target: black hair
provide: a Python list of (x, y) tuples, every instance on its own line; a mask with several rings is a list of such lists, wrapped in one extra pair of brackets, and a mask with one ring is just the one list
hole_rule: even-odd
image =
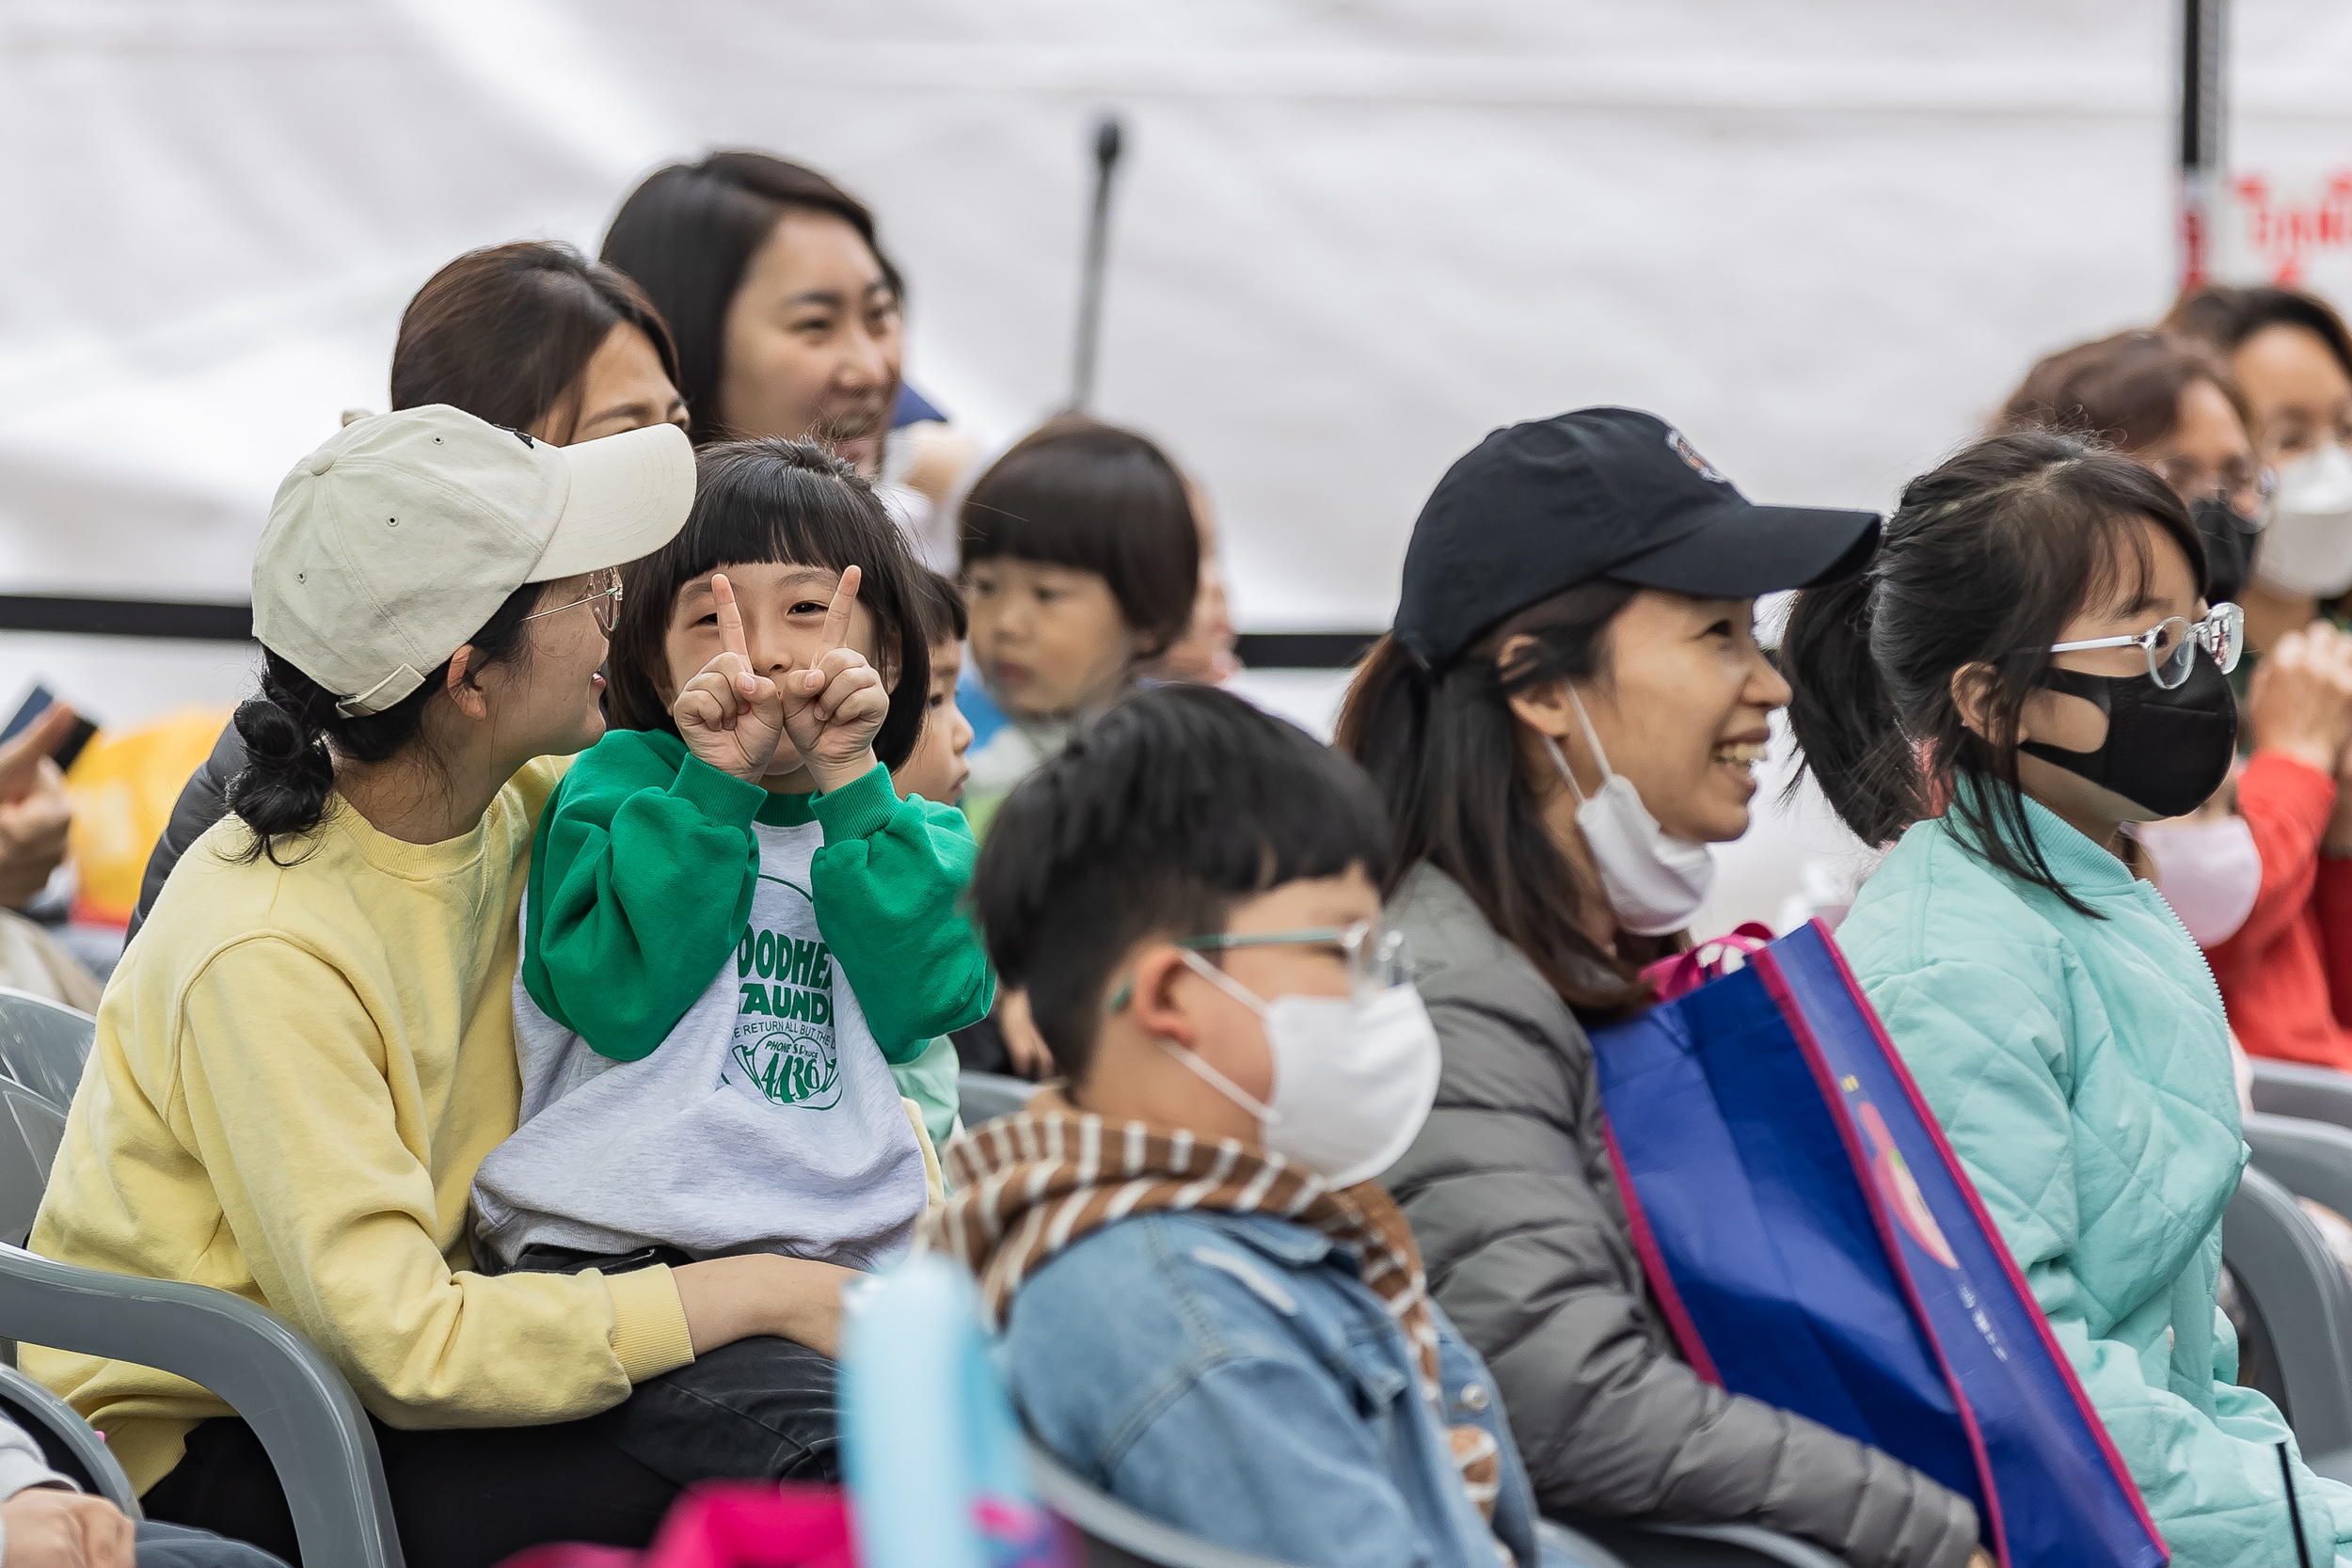
[(2161, 324), (2165, 329), (2206, 342), (2224, 354), (2233, 354), (2256, 333), (2272, 325), (2298, 325), (2318, 337), (2348, 378), (2352, 376), (2352, 335), (2342, 317), (2329, 304), (2310, 293), (2275, 285), (2238, 286), (2216, 284), (2198, 289), (2180, 299)]
[(993, 816), (975, 874), (972, 899), (992, 962), (1007, 987), (1025, 989), (1033, 1017), (1061, 1069), (1082, 1083), (1090, 1065), (1115, 969), (1134, 944), (1154, 934), (1180, 937), (1222, 931), (1234, 903), (1293, 880), (1340, 875), (1359, 864), (1376, 881), (1387, 871), (1387, 837), (1378, 797), (1359, 768), (1287, 722), (1214, 689), (1170, 685), (1134, 694), (1082, 726), (1067, 747), (1014, 790)]
[(904, 305), (904, 279), (879, 242), (872, 211), (832, 180), (803, 166), (756, 150), (721, 150), (691, 165), (673, 165), (654, 172), (624, 201), (603, 241), (601, 259), (634, 278), (669, 324), (676, 343), (679, 381), (698, 444), (742, 434), (723, 428), (716, 402), (723, 365), (725, 316), (753, 259), (787, 213), (796, 210), (830, 214), (849, 224), (865, 241), (898, 304)]
[[(240, 705), (231, 720), (246, 752), (246, 760), (226, 787), (227, 806), (251, 829), (253, 839), (232, 857), (245, 864), (264, 857), (280, 867), (308, 859), (310, 847), (289, 860), (279, 858), (280, 840), (307, 836), (322, 824), (335, 784), (337, 757), (368, 764), (386, 761), (413, 747), (427, 747), (427, 759), (438, 763), (421, 728), (429, 704), (445, 695), (450, 660), (444, 659), (413, 691), (382, 712), (352, 718), (340, 714), (336, 704), (349, 693), (331, 693), (280, 655), (264, 647), (261, 693)], [(517, 660), (528, 648), (524, 623), (545, 588), (533, 582), (515, 591), (470, 639), (467, 678), (492, 665)]]
[(767, 437), (705, 446), (698, 454), (695, 499), (685, 525), (667, 546), (622, 569), (625, 593), (611, 641), (605, 711), (612, 727), (678, 734), (662, 689), (667, 672), (666, 634), (679, 594), (689, 584), (735, 563), (794, 563), (840, 572), (854, 564), (862, 569), (858, 598), (876, 623), (878, 670), (893, 685), (887, 715), (874, 740), (875, 754), (887, 769), (901, 767), (919, 739), (929, 694), (929, 655), (919, 598), (921, 567), (868, 483), (850, 465), (811, 443)]
[(1630, 585), (1600, 578), (1575, 587), (1507, 617), (1439, 671), (1430, 672), (1391, 633), (1375, 644), (1350, 684), (1334, 742), (1369, 771), (1385, 801), (1397, 855), (1383, 893), (1391, 895), (1416, 865), (1426, 862), (1457, 882), (1501, 936), (1522, 953), (1564, 1001), (1588, 1021), (1618, 1016), (1646, 1004), (1652, 993), (1638, 974), (1641, 963), (1673, 950), (1676, 942), (1618, 932), (1613, 956), (1587, 935), (1588, 919), (1611, 909), (1606, 891), (1561, 851), (1543, 820), (1545, 794), (1528, 778), (1509, 696), (1552, 681), (1606, 678), (1606, 629), (1639, 591)]
[[(2049, 891), (2081, 912), (2095, 914), (2059, 883), (2033, 832), (2017, 777), (2020, 712), (2052, 662), (2049, 648), (2084, 604), (2147, 579), (2154, 565), (2141, 520), (2153, 521), (2183, 552), (2201, 585), (2207, 575), (2203, 547), (2178, 496), (2153, 470), (2106, 448), (2049, 431), (2019, 431), (1978, 440), (1906, 487), (1870, 567), (1848, 581), (1802, 593), (1784, 635), (1781, 662), (1794, 690), (1788, 717), (1809, 770), (1845, 823), (1867, 843), (1883, 846), (1918, 819), (1946, 814), (1961, 845), (2001, 873)], [(1954, 677), (1973, 667), (1984, 669), (1985, 736), (1963, 723)]]
[(611, 266), (589, 261), (570, 245), (548, 242), (519, 242), (470, 251), (445, 265), (423, 285), (403, 313), (391, 366), (390, 406), (396, 410), (437, 404), (452, 405), (491, 423), (523, 431), (551, 417), (558, 422), (548, 437), (557, 445), (567, 444), (578, 425), (583, 371), (616, 325), (629, 325), (645, 334), (674, 387), (680, 370), (666, 325), (634, 282)]
[(954, 580), (926, 566), (917, 570), (914, 594), (915, 607), (927, 647), (947, 642), (961, 643), (969, 635), (969, 610), (962, 592)]
[(1189, 627), (1200, 576), (1200, 533), (1183, 475), (1156, 444), (1136, 433), (1080, 416), (1062, 416), (1039, 428), (1010, 448), (975, 482), (961, 509), (961, 558), (963, 568), (998, 556), (1051, 563), (1094, 573), (1104, 578), (1130, 629), (1142, 643), (1138, 657), (1156, 657)]

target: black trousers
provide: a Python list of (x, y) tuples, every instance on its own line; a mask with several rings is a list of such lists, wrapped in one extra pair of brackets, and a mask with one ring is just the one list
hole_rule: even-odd
[[(528, 1546), (563, 1540), (644, 1547), (682, 1487), (709, 1479), (837, 1481), (834, 1363), (811, 1349), (773, 1338), (737, 1341), (638, 1386), (622, 1405), (583, 1420), (537, 1427), (402, 1431), (373, 1420), (400, 1538), (409, 1568), (485, 1568)], [(149, 1518), (209, 1529), (300, 1563), (287, 1501), (260, 1441), (242, 1419), (205, 1420), (189, 1433), (185, 1458), (141, 1498)]]

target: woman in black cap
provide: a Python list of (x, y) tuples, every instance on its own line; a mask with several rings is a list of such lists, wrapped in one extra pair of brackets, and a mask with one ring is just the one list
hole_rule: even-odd
[(1857, 1568), (1962, 1568), (1977, 1546), (1972, 1504), (1890, 1457), (1789, 1413), (1708, 1385), (1676, 1355), (1665, 1326), (1651, 1307), (1613, 1179), (1586, 1023), (1620, 1018), (1647, 1003), (1640, 965), (1672, 949), (1712, 879), (1708, 846), (1744, 832), (1771, 715), (1790, 694), (1752, 633), (1754, 596), (1851, 576), (1876, 547), (1875, 515), (1752, 505), (1676, 431), (1648, 414), (1599, 407), (1499, 430), (1450, 469), (1422, 509), (1408, 549), (1397, 622), (1359, 671), (1340, 721), (1339, 744), (1370, 770), (1388, 800), (1398, 845), (1389, 918), (1408, 935), (1445, 1059), (1436, 1107), (1414, 1147), (1385, 1179), (1413, 1222), (1442, 1305), (1496, 1371), (1543, 1511), (1692, 1522), (1753, 1522), (1818, 1543)]

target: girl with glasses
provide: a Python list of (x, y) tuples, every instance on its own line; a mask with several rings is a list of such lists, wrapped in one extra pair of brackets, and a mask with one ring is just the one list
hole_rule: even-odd
[(2180, 499), (2152, 470), (2122, 455), (2043, 431), (1985, 439), (1909, 485), (1874, 563), (1854, 578), (1802, 594), (1782, 650), (1794, 685), (1790, 720), (1808, 766), (1845, 822), (1867, 842), (1894, 846), (1857, 896), (1838, 941), (2023, 1271), (2179, 1562), (2294, 1560), (2299, 1539), (2323, 1561), (2352, 1542), (2352, 1491), (2299, 1465), (2284, 1418), (2265, 1396), (2235, 1385), (2236, 1346), (2216, 1311), (2222, 1221), (2244, 1155), (2222, 1000), (2181, 922), (2122, 859), (2127, 826), (2185, 815), (2209, 799), (2230, 772), (2238, 721), (2226, 670), (2235, 658), (2239, 618), (2206, 603), (2204, 549)]

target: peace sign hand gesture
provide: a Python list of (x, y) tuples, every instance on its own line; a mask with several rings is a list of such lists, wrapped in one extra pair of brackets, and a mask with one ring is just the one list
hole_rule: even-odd
[(854, 564), (844, 570), (828, 610), (816, 663), (809, 669), (793, 671), (783, 682), (783, 723), (819, 791), (828, 793), (854, 782), (875, 767), (872, 741), (888, 713), (889, 696), (879, 672), (860, 654), (847, 645), (863, 572)]
[(714, 573), (711, 582), (723, 650), (681, 689), (671, 713), (691, 752), (709, 766), (757, 785), (767, 773), (785, 726), (783, 698), (776, 682), (754, 673), (740, 611), (726, 576)]

